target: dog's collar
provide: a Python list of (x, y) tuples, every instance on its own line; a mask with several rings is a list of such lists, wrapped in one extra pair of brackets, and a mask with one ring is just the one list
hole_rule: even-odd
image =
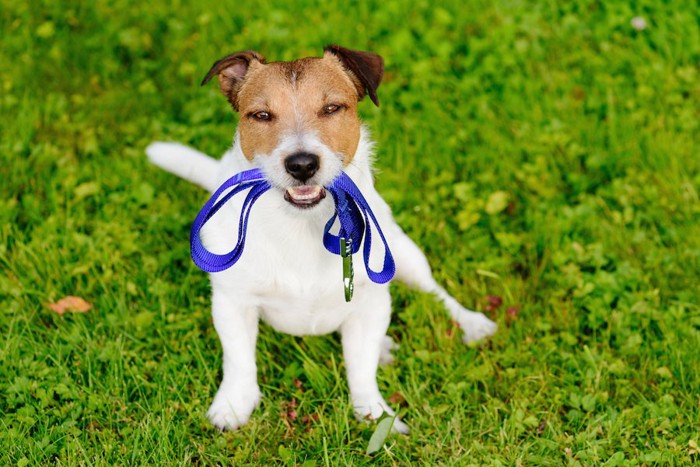
[[(199, 268), (207, 272), (220, 272), (231, 267), (241, 258), (245, 244), (248, 220), (252, 206), (271, 186), (265, 179), (261, 169), (253, 169), (238, 173), (223, 183), (205, 204), (196, 217), (191, 230), (190, 241), (193, 261)], [(325, 188), (332, 194), (336, 207), (335, 213), (326, 224), (323, 237), (323, 244), (328, 251), (343, 257), (343, 266), (346, 302), (352, 297), (352, 254), (357, 253), (364, 238), (363, 256), (368, 277), (375, 283), (387, 283), (395, 274), (395, 264), (386, 239), (373, 212), (359, 189), (346, 173), (342, 172)], [(206, 249), (200, 240), (200, 232), (203, 227), (219, 209), (235, 195), (250, 188), (243, 203), (239, 220), (238, 238), (235, 246), (229, 253), (217, 254)], [(376, 272), (368, 265), (372, 243), (371, 224), (373, 224), (384, 246), (384, 259), (382, 269)], [(337, 218), (339, 222), (339, 230), (337, 236), (330, 232)]]

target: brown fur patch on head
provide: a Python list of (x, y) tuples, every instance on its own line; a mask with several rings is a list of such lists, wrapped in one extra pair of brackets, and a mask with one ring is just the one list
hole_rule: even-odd
[(383, 62), (380, 56), (366, 52), (354, 51), (337, 46), (327, 46), (323, 58), (305, 58), (289, 62), (266, 63), (263, 57), (252, 51), (240, 52), (227, 56), (214, 64), (202, 84), (204, 84), (216, 74), (219, 78), (221, 89), (232, 105), (241, 115), (239, 126), (240, 142), (245, 157), (251, 160), (258, 155), (270, 154), (286, 136), (313, 134), (335, 153), (342, 156), (344, 165), (348, 165), (354, 156), (360, 139), (360, 122), (357, 115), (357, 104), (367, 92), (378, 106), (376, 91), (383, 74)]
[(355, 154), (360, 136), (360, 122), (357, 115), (357, 105), (359, 98), (354, 82), (335, 58), (306, 58), (290, 62), (280, 62), (261, 65), (251, 69), (239, 92), (238, 101), (241, 117), (239, 126), (241, 146), (246, 157), (250, 160), (258, 154), (269, 154), (286, 135), (313, 133), (335, 153), (342, 155), (344, 165), (349, 164)]

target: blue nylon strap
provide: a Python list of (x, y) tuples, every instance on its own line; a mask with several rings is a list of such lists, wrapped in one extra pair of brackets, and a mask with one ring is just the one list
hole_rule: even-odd
[[(244, 251), (248, 221), (253, 204), (258, 200), (260, 196), (271, 188), (260, 169), (253, 169), (236, 174), (221, 185), (198, 213), (192, 226), (190, 238), (192, 259), (198, 267), (207, 272), (220, 272), (234, 265)], [(352, 240), (352, 253), (358, 253), (364, 236), (363, 256), (368, 276), (374, 283), (386, 283), (395, 275), (395, 264), (386, 239), (371, 208), (357, 186), (345, 173), (341, 172), (326, 188), (332, 194), (336, 207), (336, 211), (324, 228), (323, 243), (326, 249), (333, 254), (340, 255), (340, 238)], [(246, 189), (250, 189), (243, 203), (240, 216), (237, 243), (230, 252), (223, 254), (216, 254), (207, 250), (201, 242), (200, 233), (202, 228), (220, 208), (234, 196)], [(384, 246), (384, 259), (382, 269), (378, 271), (371, 270), (369, 260), (372, 244), (371, 224), (373, 224)], [(330, 232), (337, 219), (339, 223), (339, 231), (337, 236)]]
[[(363, 256), (366, 270), (369, 278), (376, 283), (385, 283), (392, 279), (395, 273), (395, 264), (386, 239), (372, 210), (359, 189), (346, 173), (341, 172), (327, 188), (333, 195), (336, 205), (336, 213), (327, 224), (324, 233), (324, 245), (329, 252), (340, 254), (340, 238), (343, 234), (352, 239), (353, 253), (357, 253), (364, 234)], [(384, 245), (384, 259), (382, 269), (378, 271), (372, 270), (369, 264), (372, 240), (370, 220), (376, 229)], [(337, 215), (341, 227), (338, 237), (329, 232)]]
[[(355, 203), (349, 203), (345, 192), (334, 187), (333, 183), (328, 188), (332, 195), (336, 206), (336, 212), (329, 220), (324, 229), (323, 243), (326, 249), (330, 252), (334, 254), (340, 255), (340, 237), (352, 240), (352, 254), (356, 254), (359, 250), (364, 233), (365, 225), (362, 214)], [(330, 231), (335, 222), (340, 217), (340, 225), (338, 235), (331, 234)]]
[[(249, 215), (252, 205), (265, 191), (269, 190), (270, 186), (259, 169), (252, 169), (235, 175), (222, 184), (205, 204), (196, 217), (191, 229), (190, 241), (192, 259), (199, 268), (207, 272), (220, 272), (234, 265), (240, 257), (244, 249)], [(240, 217), (237, 243), (230, 252), (223, 254), (216, 254), (206, 249), (202, 243), (200, 237), (201, 229), (228, 200), (238, 193), (249, 188), (251, 189), (243, 204)], [(224, 192), (231, 190), (222, 197)]]

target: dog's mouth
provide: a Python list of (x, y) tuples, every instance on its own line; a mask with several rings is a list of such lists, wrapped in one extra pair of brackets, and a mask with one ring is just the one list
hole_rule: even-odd
[(325, 198), (326, 192), (324, 188), (318, 185), (303, 185), (301, 186), (291, 187), (286, 189), (284, 196), (285, 200), (291, 204), (299, 208), (309, 208), (316, 205)]

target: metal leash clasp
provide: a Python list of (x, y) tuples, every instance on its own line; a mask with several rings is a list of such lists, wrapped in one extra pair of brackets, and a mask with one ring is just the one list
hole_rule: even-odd
[(343, 278), (345, 297), (345, 302), (350, 302), (353, 296), (354, 288), (354, 272), (352, 258), (352, 239), (347, 239), (343, 237), (340, 237), (340, 253), (343, 263)]

